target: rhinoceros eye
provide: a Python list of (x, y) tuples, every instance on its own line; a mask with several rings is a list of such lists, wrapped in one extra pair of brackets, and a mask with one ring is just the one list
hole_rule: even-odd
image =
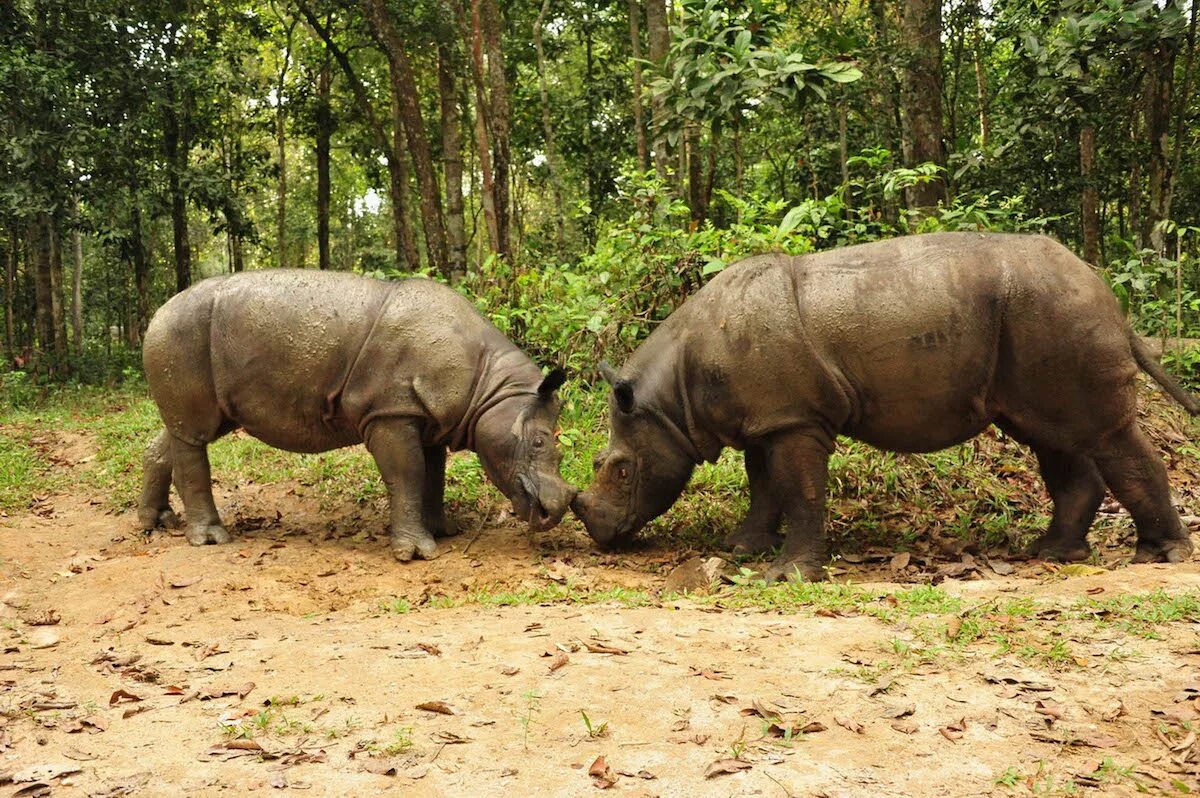
[(629, 474), (629, 470), (628, 466), (622, 465), (617, 468), (617, 475), (619, 479), (623, 481), (628, 479)]
[(544, 447), (545, 443), (545, 439), (541, 436), (534, 437), (533, 446), (539, 449)]

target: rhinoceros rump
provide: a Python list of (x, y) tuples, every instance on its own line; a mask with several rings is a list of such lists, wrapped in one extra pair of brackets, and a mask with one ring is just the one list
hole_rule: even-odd
[(444, 534), (443, 492), (446, 449), (476, 450), (491, 480), (512, 500), (516, 514), (543, 530), (558, 522), (576, 492), (560, 478), (553, 434), (560, 408), (554, 393), (564, 378), (560, 370), (547, 376), (455, 291), (422, 278), (389, 282), (342, 273), (270, 269), (208, 279), (170, 299), (156, 314), (144, 338), (144, 370), (166, 428), (147, 448), (139, 521), (148, 529), (171, 517), (168, 495), (172, 477), (186, 509), (188, 540), (194, 544), (228, 542), (212, 497), (207, 445), (237, 427), (277, 448), (299, 452), (318, 452), (365, 442), (389, 490), (391, 544), (398, 559), (436, 554), (434, 535)]
[(1138, 533), (1136, 561), (1176, 561), (1188, 558), (1194, 548), (1171, 502), (1165, 466), (1136, 423), (1136, 376), (1139, 366), (1194, 415), (1200, 404), (1168, 376), (1131, 333), (1110, 290), (1088, 266), (1055, 241), (1035, 236), (950, 233), (907, 237), (797, 257), (767, 254), (732, 265), (690, 298), (644, 342), (617, 374), (602, 368), (612, 385), (610, 446), (596, 458), (595, 483), (572, 504), (593, 538), (603, 546), (632, 535), (675, 502), (697, 462), (715, 460), (725, 445), (744, 449), (750, 492), (749, 514), (726, 542), (737, 550), (762, 552), (780, 543), (779, 523), (786, 522), (787, 538), (766, 576), (820, 578), (828, 556), (823, 528), (828, 457), (839, 433), (894, 452), (934, 451), (967, 440), (992, 424), (1033, 449), (1055, 507), (1050, 527), (1032, 548), (1040, 556), (1072, 561), (1089, 556), (1086, 535), (1107, 486), (1132, 514)]

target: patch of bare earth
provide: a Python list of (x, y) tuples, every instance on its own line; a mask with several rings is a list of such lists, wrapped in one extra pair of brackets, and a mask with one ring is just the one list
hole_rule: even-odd
[[(1040, 651), (1006, 651), (986, 640), (937, 657), (911, 657), (916, 616), (888, 622), (863, 614), (731, 610), (671, 599), (635, 609), (615, 603), (445, 607), (470, 596), (545, 588), (566, 581), (582, 590), (622, 587), (658, 592), (669, 569), (692, 553), (647, 549), (624, 555), (599, 555), (572, 524), (536, 537), (510, 524), (485, 524), (443, 542), (443, 555), (432, 562), (395, 563), (387, 553), (382, 507), (345, 505), (329, 512), (285, 484), (219, 489), (219, 501), (237, 536), (232, 546), (192, 548), (177, 534), (135, 532), (132, 515), (108, 516), (97, 499), (77, 492), (50, 497), (37, 512), (0, 519), (0, 574), (4, 628), (0, 633), (0, 794), (210, 795), (306, 788), (309, 795), (579, 795), (607, 789), (624, 795), (933, 796), (1048, 794), (1071, 789), (1113, 794), (1199, 790), (1195, 726), (1200, 692), (1200, 643), (1194, 623), (1162, 624), (1152, 639), (1064, 611), (1083, 599), (1162, 589), (1172, 594), (1200, 589), (1198, 564), (1127, 566), (1071, 579), (1036, 562), (999, 566), (957, 551), (941, 562), (895, 562), (881, 555), (845, 565), (844, 580), (936, 578), (970, 608), (1030, 596), (1052, 608), (1031, 619), (995, 619), (999, 629), (1038, 626)], [(73, 442), (63, 468), (89, 457), (87, 442)], [(1041, 657), (1061, 642), (1066, 661)]]

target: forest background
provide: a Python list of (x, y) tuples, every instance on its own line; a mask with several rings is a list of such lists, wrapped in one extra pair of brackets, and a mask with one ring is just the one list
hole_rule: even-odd
[[(172, 294), (207, 276), (272, 266), (354, 270), (389, 278), (418, 273), (454, 283), (531, 355), (590, 379), (601, 354), (617, 362), (704, 280), (741, 256), (771, 250), (798, 253), (924, 230), (1018, 230), (1050, 233), (1101, 269), (1143, 333), (1187, 337), (1200, 329), (1200, 168), (1197, 164), (1196, 4), (1164, 0), (823, 0), (413, 0), (147, 0), (18, 0), (0, 6), (0, 255), (4, 270), (3, 398), (18, 404), (49, 382), (112, 383), (139, 375), (139, 341), (154, 310)], [(1172, 366), (1189, 377), (1195, 356), (1167, 354)]]

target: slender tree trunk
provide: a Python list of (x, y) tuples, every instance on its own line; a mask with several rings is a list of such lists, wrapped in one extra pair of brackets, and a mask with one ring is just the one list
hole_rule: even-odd
[(404, 264), (396, 264), (403, 270), (414, 271), (420, 267), (420, 257), (410, 218), (410, 203), (411, 175), (407, 159), (403, 155), (406, 138), (400, 103), (394, 94), (392, 101), (393, 113), (393, 150), (388, 162), (395, 167), (389, 169), (390, 180), (389, 184), (394, 226), (397, 239), (397, 252), (403, 254)]
[[(562, 189), (558, 168), (553, 124), (552, 123), (548, 88), (545, 73), (545, 62), (542, 37), (545, 20), (550, 8), (550, 0), (543, 0), (533, 28), (533, 39), (535, 47), (543, 130), (547, 163), (552, 190), (556, 225), (556, 238), (560, 251), (565, 248), (565, 226)], [(641, 133), (639, 120), (639, 145), (644, 148), (645, 144), (644, 137)], [(635, 102), (635, 115), (640, 121), (640, 110)], [(640, 88), (640, 70), (636, 79)]]
[(30, 231), (33, 252), (35, 313), (35, 324), (37, 335), (38, 347), (43, 356), (54, 353), (54, 328), (52, 312), (53, 296), (49, 213), (40, 212), (34, 218)]
[(693, 227), (704, 221), (705, 216), (703, 170), (700, 152), (700, 134), (697, 124), (693, 122), (687, 122), (685, 128), (684, 133), (688, 180), (689, 196), (689, 202)]
[(842, 185), (846, 187), (847, 194), (846, 199), (848, 204), (850, 199), (849, 195), (848, 138), (848, 113), (846, 101), (843, 99), (838, 103), (839, 156), (839, 162)]
[(460, 17), (460, 24), (465, 40), (469, 42), (472, 81), (475, 89), (475, 134), (481, 179), (480, 202), (485, 219), (490, 247), (493, 253), (500, 253), (499, 227), (495, 200), (494, 173), (492, 165), (490, 136), (489, 105), (484, 75), (483, 41), (480, 0), (472, 0), (470, 27), (466, 23), (465, 17)]
[(411, 62), (408, 54), (410, 47), (404, 40), (395, 25), (385, 0), (362, 0), (365, 13), (374, 34), (382, 46), (389, 63), (389, 71), (393, 95), (398, 101), (407, 145), (418, 183), (422, 222), (429, 266), (449, 278), (446, 239), (440, 189), (433, 166), (431, 151), (421, 111), (419, 94)]
[(5, 339), (9, 362), (12, 363), (17, 353), (17, 345), (14, 308), (15, 304), (14, 296), (17, 284), (17, 268), (20, 245), (20, 237), (15, 227), (10, 227), (8, 231), (8, 242), (5, 275)]
[(1142, 105), (1144, 101), (1144, 91), (1134, 89), (1129, 120), (1130, 151), (1132, 155), (1129, 167), (1128, 190), (1128, 226), (1130, 236), (1134, 238), (1136, 245), (1140, 248), (1146, 246), (1146, 239), (1142, 221), (1143, 171), (1142, 163), (1143, 159), (1141, 132), (1142, 115)]
[(51, 214), (49, 231), (51, 251), (51, 283), (52, 287), (51, 306), (55, 362), (59, 370), (65, 366), (68, 349), (67, 327), (66, 323), (62, 243), (59, 228), (59, 217)]
[[(396, 152), (393, 139), (385, 129), (382, 121), (376, 111), (365, 86), (355, 72), (347, 54), (337, 45), (327, 24), (322, 24), (308, 4), (303, 0), (299, 0), (297, 6), (310, 26), (324, 42), (327, 52), (338, 64), (349, 84), (357, 105), (366, 119), (368, 129), (380, 150), (385, 154), (390, 179), (394, 184), (400, 180), (397, 174), (403, 154)], [(406, 262), (401, 236), (395, 235), (396, 263)]]
[(1083, 244), (1083, 259), (1094, 265), (1100, 265), (1100, 249), (1099, 199), (1095, 173), (1096, 143), (1094, 126), (1088, 119), (1081, 127), (1079, 137), (1081, 178), (1083, 183), (1081, 201), (1081, 221)]
[(83, 241), (82, 232), (80, 228), (81, 218), (78, 195), (72, 197), (72, 216), (74, 224), (72, 232), (73, 254), (72, 295), (72, 338), (75, 350), (78, 354), (82, 354), (84, 349), (83, 330), (83, 311), (82, 288), (83, 260)]
[[(648, 54), (654, 70), (659, 74), (663, 72), (669, 47), (669, 36), (667, 20), (667, 0), (645, 0)], [(652, 136), (654, 163), (660, 179), (666, 179), (669, 160), (665, 130), (666, 118), (666, 97), (657, 92), (651, 97), (652, 113)]]
[(188, 231), (186, 197), (182, 179), (186, 172), (190, 142), (186, 112), (177, 100), (173, 82), (168, 89), (167, 103), (164, 108), (164, 143), (166, 154), (168, 178), (168, 191), (170, 198), (175, 263), (176, 291), (183, 291), (191, 284), (191, 255)]
[[(899, 115), (899, 89), (892, 63), (892, 39), (885, 0), (868, 0), (874, 43), (872, 50), (875, 70), (877, 74), (877, 91), (880, 103), (880, 112), (875, 118), (876, 139), (894, 155), (901, 152), (900, 136), (901, 122)], [(881, 213), (887, 224), (894, 225), (898, 219), (898, 209), (897, 202), (886, 197), (881, 200)]]
[(318, 264), (320, 269), (327, 270), (331, 268), (330, 255), (330, 226), (329, 221), (331, 184), (330, 183), (330, 147), (333, 129), (333, 125), (330, 102), (331, 70), (328, 58), (323, 61), (318, 77), (316, 101), (316, 146), (317, 192), (316, 202), (318, 245)]
[[(901, 27), (904, 38), (905, 53), (904, 64), (905, 76), (902, 87), (903, 105), (903, 146), (906, 165), (910, 167), (929, 162), (945, 166), (943, 141), (941, 47), (941, 0), (909, 0), (902, 4)], [(945, 182), (941, 177), (909, 187), (905, 192), (908, 208), (927, 214), (946, 197)]]
[(1191, 92), (1194, 75), (1197, 25), (1197, 12), (1200, 7), (1200, 0), (1194, 0), (1191, 4), (1190, 18), (1186, 40), (1186, 50), (1183, 85), (1178, 101), (1173, 134), (1173, 149), (1168, 168), (1166, 196), (1164, 204), (1164, 218), (1170, 218), (1181, 164), (1185, 122), (1191, 97)]
[(633, 106), (634, 124), (637, 148), (638, 168), (644, 172), (650, 169), (649, 148), (646, 133), (643, 112), (643, 85), (641, 36), (640, 32), (642, 9), (640, 0), (628, 0), (628, 8), (632, 62)]
[(484, 45), (487, 57), (490, 109), (489, 117), (493, 158), (495, 202), (499, 254), (506, 259), (511, 259), (510, 226), (510, 115), (507, 84), (501, 40), (502, 18), (495, 0), (482, 0), (481, 15)]
[(1146, 105), (1144, 109), (1146, 121), (1146, 135), (1150, 145), (1147, 176), (1149, 200), (1146, 224), (1148, 228), (1148, 238), (1153, 249), (1160, 254), (1164, 253), (1165, 237), (1161, 224), (1166, 218), (1167, 179), (1170, 115), (1176, 47), (1161, 40), (1157, 46), (1146, 53), (1147, 81)]
[(150, 292), (149, 265), (144, 243), (142, 227), (142, 217), (138, 182), (135, 178), (130, 185), (130, 229), (129, 252), (134, 269), (135, 305), (135, 322), (128, 336), (132, 345), (139, 345), (142, 335), (148, 326), (150, 313)]
[(980, 149), (987, 150), (991, 137), (991, 125), (988, 108), (989, 104), (987, 93), (987, 81), (981, 44), (982, 38), (981, 24), (976, 19), (973, 36), (973, 50), (976, 81), (979, 124)]
[(297, 20), (293, 19), (286, 27), (285, 45), (276, 86), (276, 140), (278, 164), (277, 201), (277, 264), (281, 269), (290, 264), (287, 251), (287, 213), (286, 209), (287, 197), (286, 122), (286, 112), (284, 102), (286, 78), (290, 63), (293, 33)]
[(453, 53), (446, 42), (438, 42), (438, 73), (441, 115), (443, 168), (446, 196), (446, 207), (448, 262), (451, 279), (455, 281), (466, 275), (466, 246), (463, 187), (463, 159), (459, 86), (455, 73)]

